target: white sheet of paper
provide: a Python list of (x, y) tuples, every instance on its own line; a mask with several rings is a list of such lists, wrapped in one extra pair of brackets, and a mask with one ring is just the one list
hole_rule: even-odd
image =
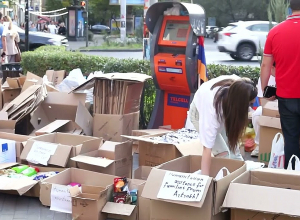
[(50, 210), (55, 211), (66, 213), (72, 213), (72, 201), (68, 186), (60, 185), (56, 184), (52, 184), (51, 195), (51, 203)]
[(176, 172), (168, 171), (165, 174), (161, 187), (158, 193), (157, 198), (171, 200), (190, 202), (194, 202), (195, 201), (200, 202), (202, 198), (207, 182), (209, 178), (208, 176), (195, 174)]
[(0, 140), (0, 164), (3, 163), (16, 163), (16, 142), (11, 140), (1, 139)]
[(0, 176), (0, 189), (6, 189), (7, 187), (7, 186), (11, 185), (11, 181), (12, 182), (10, 178)]
[(35, 141), (32, 146), (29, 153), (28, 154), (26, 160), (29, 162), (36, 164), (41, 164), (47, 166), (48, 164), (48, 162), (51, 156), (54, 155), (58, 145), (56, 144), (49, 143), (37, 141)]

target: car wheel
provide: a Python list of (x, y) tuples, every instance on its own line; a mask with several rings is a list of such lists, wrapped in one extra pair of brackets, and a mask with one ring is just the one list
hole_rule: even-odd
[(231, 58), (235, 60), (239, 60), (239, 57), (235, 54), (229, 54)]
[(244, 43), (246, 44), (242, 44), (238, 47), (237, 54), (238, 58), (243, 61), (248, 61), (252, 59), (254, 55), (254, 47), (250, 44)]

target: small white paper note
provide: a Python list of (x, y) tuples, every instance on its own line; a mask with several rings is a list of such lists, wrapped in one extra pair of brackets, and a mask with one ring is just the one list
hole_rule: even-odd
[(161, 187), (158, 193), (157, 198), (171, 200), (190, 202), (194, 202), (195, 201), (200, 202), (202, 198), (209, 177), (204, 175), (184, 173), (178, 172), (166, 171)]
[(51, 195), (51, 203), (50, 210), (55, 211), (66, 213), (72, 213), (72, 201), (68, 186), (60, 185), (56, 184), (52, 184)]
[(3, 163), (15, 163), (16, 161), (16, 142), (11, 140), (1, 139), (0, 140), (0, 164)]
[(48, 162), (51, 156), (54, 155), (58, 145), (56, 144), (49, 143), (37, 141), (35, 141), (32, 146), (30, 151), (27, 156), (26, 160), (29, 162), (36, 164), (41, 164), (47, 166), (48, 164)]

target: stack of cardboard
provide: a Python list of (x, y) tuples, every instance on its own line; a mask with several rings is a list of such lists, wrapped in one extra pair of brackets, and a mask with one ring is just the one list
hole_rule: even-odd
[(10, 102), (14, 99), (19, 95), (20, 95), (22, 87), (23, 87), (26, 77), (21, 75), (20, 77), (13, 78), (7, 77), (6, 81), (2, 86), (2, 91), (3, 105)]
[(140, 102), (145, 80), (146, 80), (152, 77), (144, 74), (134, 73), (109, 73), (105, 74), (98, 74), (72, 91), (75, 92), (90, 89), (94, 87), (94, 107), (93, 136), (102, 137), (107, 140), (114, 141), (121, 141), (125, 140), (120, 135), (131, 135), (133, 130), (138, 129), (139, 123), (139, 116)]

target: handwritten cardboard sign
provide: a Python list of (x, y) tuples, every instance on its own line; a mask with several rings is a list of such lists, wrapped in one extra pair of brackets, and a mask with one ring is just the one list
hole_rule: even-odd
[(29, 162), (36, 164), (41, 164), (47, 166), (48, 164), (48, 162), (51, 156), (54, 155), (58, 145), (56, 144), (49, 143), (37, 141), (35, 141), (32, 146), (29, 153), (28, 154), (26, 160)]
[(51, 195), (51, 203), (50, 210), (55, 211), (66, 213), (72, 213), (72, 199), (69, 190), (68, 186), (60, 185), (56, 184), (52, 184)]
[(201, 201), (206, 185), (209, 178), (208, 176), (202, 175), (185, 173), (168, 171), (165, 174), (161, 187), (158, 193), (157, 198), (171, 200), (190, 202), (198, 201), (199, 202)]

